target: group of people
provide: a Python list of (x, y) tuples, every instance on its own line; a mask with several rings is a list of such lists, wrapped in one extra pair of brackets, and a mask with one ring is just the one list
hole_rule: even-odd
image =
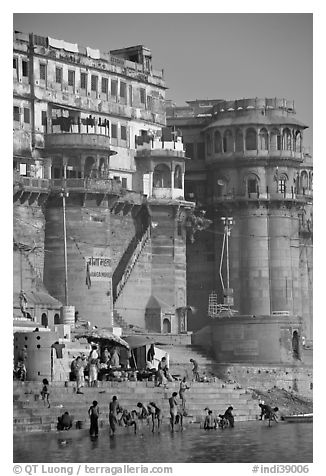
[[(129, 427), (133, 427), (135, 435), (137, 432), (138, 424), (139, 420), (145, 420), (148, 424), (152, 421), (152, 432), (155, 431), (156, 424), (159, 431), (161, 425), (162, 415), (161, 409), (154, 402), (150, 402), (146, 407), (142, 402), (137, 402), (137, 408), (130, 411), (122, 408), (118, 400), (117, 396), (113, 396), (109, 406), (109, 419), (110, 437), (115, 435), (117, 425)], [(97, 437), (99, 431), (98, 422), (100, 413), (100, 409), (97, 401), (94, 400), (88, 411), (88, 413), (90, 420), (90, 428), (89, 430), (90, 436)]]
[(206, 414), (204, 422), (204, 429), (206, 430), (215, 429), (218, 427), (222, 428), (222, 429), (228, 426), (232, 428), (234, 427), (234, 417), (232, 413), (234, 407), (230, 406), (229, 406), (224, 413), (225, 414), (218, 414), (219, 420), (214, 416), (212, 410), (208, 409), (210, 408), (205, 408)]
[(98, 347), (94, 344), (88, 357), (84, 353), (73, 360), (71, 364), (72, 379), (76, 380), (77, 391), (78, 395), (84, 393), (80, 390), (85, 386), (85, 373), (88, 372), (88, 378), (89, 386), (93, 387), (97, 387), (99, 373), (102, 369), (109, 370), (115, 370), (120, 368), (119, 355), (116, 348), (113, 349), (111, 354), (106, 347), (100, 357)]
[(261, 401), (259, 404), (260, 410), (261, 408), (260, 420), (262, 420), (264, 419), (269, 421), (269, 426), (272, 421), (278, 423), (277, 415), (275, 414), (279, 411), (278, 407), (276, 407), (272, 408), (271, 406), (264, 403), (264, 401)]

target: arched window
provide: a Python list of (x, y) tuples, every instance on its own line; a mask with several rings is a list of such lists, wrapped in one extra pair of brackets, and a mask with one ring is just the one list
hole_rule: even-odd
[(264, 128), (262, 128), (259, 133), (259, 146), (260, 150), (268, 150), (268, 133), (266, 129)]
[(169, 319), (165, 318), (163, 321), (163, 333), (171, 333), (171, 324)]
[(301, 135), (300, 131), (297, 131), (296, 130), (294, 138), (295, 136), (294, 150), (297, 152), (301, 152)]
[(309, 190), (313, 191), (313, 172), (309, 172)]
[(207, 155), (211, 155), (212, 151), (212, 145), (211, 136), (208, 132), (206, 135), (206, 143), (207, 151)]
[(255, 194), (259, 193), (259, 178), (257, 175), (253, 174), (249, 174), (246, 179), (247, 185), (247, 192), (249, 197), (250, 195), (251, 194)]
[(283, 131), (283, 149), (286, 150), (290, 150), (292, 149), (291, 144), (291, 133), (290, 129), (286, 128)]
[(181, 189), (182, 189), (182, 173), (180, 165), (178, 165), (175, 167), (174, 176), (174, 188)]
[(91, 177), (92, 173), (92, 169), (93, 169), (95, 163), (95, 159), (92, 157), (87, 157), (86, 162), (85, 160), (84, 172), (84, 176), (87, 177)]
[(99, 177), (104, 177), (105, 175), (105, 158), (101, 157), (103, 158), (100, 158), (99, 169)]
[(214, 152), (217, 153), (221, 153), (222, 151), (222, 142), (221, 135), (219, 131), (215, 131), (214, 136)]
[(230, 130), (226, 130), (224, 133), (223, 138), (223, 149), (225, 153), (229, 152), (233, 152), (233, 136), (231, 131)]
[(288, 178), (285, 174), (280, 174), (278, 178), (278, 192), (281, 193), (285, 194), (286, 192), (286, 185)]
[(45, 327), (48, 327), (48, 318), (46, 313), (42, 313), (41, 320), (41, 325)]
[(305, 190), (308, 189), (308, 175), (306, 171), (302, 171), (300, 177), (300, 188)]
[(54, 325), (56, 325), (60, 324), (60, 316), (57, 312), (54, 316)]
[(155, 167), (153, 177), (153, 187), (156, 188), (171, 188), (171, 172), (169, 168), (166, 164), (159, 164)]
[(246, 132), (246, 150), (256, 150), (257, 148), (257, 137), (256, 130), (252, 128), (249, 128)]
[(235, 142), (235, 148), (236, 152), (240, 152), (243, 151), (243, 133), (241, 129), (237, 129), (236, 131)]
[(280, 131), (277, 129), (273, 129), (271, 132), (270, 146), (270, 150), (272, 151), (281, 150), (281, 138)]

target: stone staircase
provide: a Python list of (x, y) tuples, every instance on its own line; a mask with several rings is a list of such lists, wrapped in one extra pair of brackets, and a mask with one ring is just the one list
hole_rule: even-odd
[(167, 344), (158, 346), (169, 354), (169, 362), (170, 372), (174, 375), (178, 375), (181, 377), (185, 376), (190, 380), (192, 377), (192, 364), (189, 359), (193, 359), (198, 363), (199, 369), (199, 373), (201, 377), (205, 376), (209, 378), (218, 375), (218, 365), (214, 359), (202, 347), (191, 344), (187, 345), (179, 345)]
[[(18, 432), (47, 431), (56, 430), (57, 419), (64, 411), (68, 411), (73, 417), (75, 425), (78, 420), (85, 429), (89, 426), (87, 411), (94, 398), (99, 402), (100, 410), (99, 426), (108, 426), (109, 404), (113, 395), (117, 395), (121, 406), (130, 410), (136, 407), (137, 402), (140, 401), (146, 404), (153, 400), (163, 411), (163, 425), (167, 426), (169, 422), (169, 410), (168, 399), (174, 391), (179, 391), (179, 382), (175, 381), (168, 384), (168, 388), (155, 387), (153, 382), (131, 382), (99, 382), (98, 388), (83, 388), (83, 394), (75, 394), (75, 382), (69, 382), (67, 387), (63, 382), (53, 382), (49, 385), (51, 408), (47, 407), (39, 397), (41, 386), (40, 382), (14, 382), (13, 431)], [(227, 384), (217, 380), (216, 382), (207, 383), (191, 382), (186, 395), (187, 401), (186, 406), (188, 415), (185, 419), (185, 424), (203, 422), (205, 414), (204, 407), (209, 407), (216, 414), (223, 412), (229, 405), (233, 405), (235, 421), (244, 421), (253, 420), (257, 418), (259, 408), (256, 400), (252, 398), (252, 394), (244, 389), (234, 388), (233, 384)]]

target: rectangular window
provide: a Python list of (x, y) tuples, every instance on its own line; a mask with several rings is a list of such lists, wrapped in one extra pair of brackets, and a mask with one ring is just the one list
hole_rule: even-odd
[(22, 76), (24, 77), (28, 77), (28, 62), (23, 60), (22, 63)]
[(122, 187), (123, 189), (127, 189), (127, 178), (122, 178)]
[(111, 137), (113, 138), (117, 138), (117, 124), (111, 124)]
[(17, 122), (20, 122), (20, 108), (16, 106), (14, 106), (13, 109), (13, 120)]
[(25, 163), (20, 163), (19, 166), (19, 171), (20, 175), (26, 176), (27, 174), (27, 164)]
[(144, 88), (140, 88), (140, 102), (141, 104), (145, 104), (146, 102), (146, 92)]
[(279, 179), (278, 182), (278, 192), (283, 193), (287, 192), (286, 191), (286, 180), (284, 179)]
[(85, 89), (86, 91), (87, 87), (87, 74), (82, 72), (81, 74), (81, 78), (80, 87), (81, 89)]
[(98, 88), (98, 76), (94, 75), (91, 75), (91, 90), (97, 92)]
[(70, 86), (74, 87), (75, 85), (75, 71), (71, 70), (68, 70), (68, 86)]
[(16, 69), (17, 69), (18, 63), (17, 62), (17, 58), (13, 58), (13, 68)]
[(116, 80), (111, 80), (111, 96), (117, 96), (118, 81)]
[(56, 67), (56, 83), (61, 84), (62, 84), (62, 68), (60, 68)]
[(47, 112), (45, 111), (41, 111), (41, 120), (42, 126), (47, 126)]
[(127, 130), (126, 126), (121, 126), (120, 135), (121, 135), (121, 139), (123, 140), (127, 140)]
[(45, 81), (46, 81), (46, 64), (42, 63), (40, 63), (40, 76), (39, 74), (40, 80)]
[(108, 79), (106, 78), (102, 78), (101, 83), (101, 89), (102, 93), (107, 94), (108, 92)]
[(30, 124), (28, 123), (30, 123), (30, 109), (28, 108), (24, 108), (24, 123)]
[(120, 97), (122, 98), (126, 98), (126, 95), (127, 87), (126, 83), (121, 81), (120, 84)]

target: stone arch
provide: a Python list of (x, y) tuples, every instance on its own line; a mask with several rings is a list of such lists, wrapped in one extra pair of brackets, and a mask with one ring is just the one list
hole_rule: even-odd
[(54, 325), (56, 325), (60, 324), (60, 316), (57, 312), (54, 316)]
[(236, 152), (243, 152), (244, 148), (243, 137), (243, 133), (241, 129), (237, 129), (235, 135), (235, 148)]
[(164, 318), (163, 321), (163, 333), (171, 333), (171, 323), (169, 319), (168, 318)]
[(291, 132), (289, 128), (284, 128), (283, 133), (283, 150), (292, 150), (291, 137)]
[(255, 129), (253, 128), (248, 128), (246, 131), (246, 140), (245, 138), (246, 146), (246, 150), (257, 150), (257, 134)]
[(280, 193), (286, 193), (286, 188), (288, 180), (288, 176), (284, 173), (280, 173), (278, 177), (278, 184), (277, 191)]
[(294, 134), (294, 150), (297, 152), (301, 152), (302, 148), (302, 138), (300, 130), (296, 130)]
[(309, 173), (309, 190), (313, 191), (313, 173), (311, 170)]
[(153, 177), (153, 187), (156, 188), (171, 188), (171, 172), (169, 167), (165, 164), (161, 163), (156, 166), (154, 170)]
[(41, 320), (41, 325), (45, 327), (48, 327), (48, 317), (46, 313), (42, 313)]
[(257, 174), (250, 172), (245, 177), (246, 191), (249, 197), (252, 193), (258, 194), (259, 192), (259, 188), (260, 178)]
[(224, 132), (223, 137), (223, 150), (225, 153), (229, 152), (233, 152), (233, 135), (231, 130), (229, 129), (228, 129)]
[(86, 158), (84, 168), (84, 177), (91, 177), (93, 168), (94, 168), (95, 162), (95, 158), (90, 156)]
[(181, 189), (182, 189), (182, 172), (181, 167), (180, 165), (176, 165), (174, 172), (174, 188)]
[(220, 132), (217, 129), (214, 134), (214, 152), (217, 153), (221, 153), (222, 151), (222, 140)]
[(268, 150), (268, 132), (266, 128), (262, 128), (259, 133), (259, 146), (260, 150)]
[(101, 157), (99, 163), (98, 171), (99, 173), (99, 177), (103, 177), (105, 176), (106, 164), (106, 159), (103, 157)]
[(281, 150), (281, 135), (279, 129), (275, 128), (273, 129), (272, 129), (270, 137), (270, 150), (272, 151)]
[(309, 181), (308, 174), (306, 170), (303, 170), (300, 175), (300, 187), (303, 191), (304, 188), (305, 190), (309, 188)]
[(293, 358), (297, 360), (301, 360), (300, 353), (300, 339), (299, 334), (297, 330), (294, 330), (292, 336), (292, 346)]

